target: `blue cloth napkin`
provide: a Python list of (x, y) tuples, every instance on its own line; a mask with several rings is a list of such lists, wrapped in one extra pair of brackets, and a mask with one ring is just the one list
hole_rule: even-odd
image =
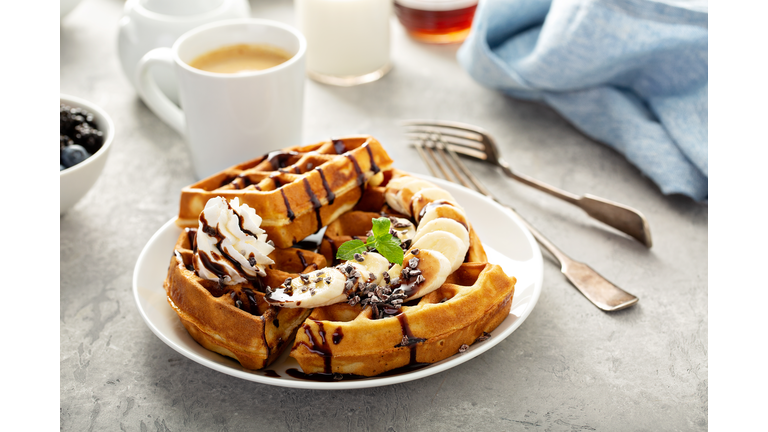
[(700, 202), (708, 198), (708, 15), (705, 11), (645, 0), (481, 0), (476, 13), (471, 34), (458, 51), (458, 61), (475, 80), (485, 86), (500, 90), (514, 97), (541, 101), (549, 105), (587, 135), (616, 149), (656, 183), (665, 194), (685, 194)]

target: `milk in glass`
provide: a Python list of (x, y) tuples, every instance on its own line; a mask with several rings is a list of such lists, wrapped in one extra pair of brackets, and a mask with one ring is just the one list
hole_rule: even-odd
[(352, 85), (377, 79), (389, 70), (390, 48), (390, 19), (392, 7), (391, 0), (295, 0), (298, 26), (307, 39), (307, 67), (310, 77), (333, 84), (342, 85)]

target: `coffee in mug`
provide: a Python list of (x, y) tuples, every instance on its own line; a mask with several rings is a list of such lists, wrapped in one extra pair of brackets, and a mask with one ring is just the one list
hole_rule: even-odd
[(262, 44), (237, 44), (222, 47), (208, 52), (197, 57), (191, 61), (188, 65), (200, 70), (217, 73), (235, 73), (247, 71), (256, 71), (268, 69), (279, 65), (289, 60), (292, 56), (284, 50), (278, 47)]
[[(157, 48), (147, 53), (137, 65), (136, 80), (139, 95), (154, 113), (186, 138), (190, 147), (193, 166), (198, 179), (205, 178), (231, 166), (267, 153), (272, 150), (302, 144), (303, 111), (306, 41), (303, 35), (292, 27), (274, 21), (257, 19), (240, 19), (220, 21), (195, 28), (182, 35), (171, 48)], [(172, 69), (177, 78), (181, 108), (172, 103), (159, 89), (150, 71), (154, 67)], [(198, 60), (221, 70), (210, 71), (206, 66), (194, 67)]]

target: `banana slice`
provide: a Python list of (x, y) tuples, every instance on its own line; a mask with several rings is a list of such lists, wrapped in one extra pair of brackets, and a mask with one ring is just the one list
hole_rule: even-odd
[(410, 214), (408, 210), (409, 202), (403, 203), (398, 196), (399, 191), (407, 184), (416, 178), (409, 176), (403, 176), (390, 180), (385, 191), (385, 199), (388, 205), (393, 209), (398, 212), (406, 215)]
[(383, 275), (389, 268), (389, 261), (381, 255), (377, 253), (370, 252), (361, 256), (365, 259), (361, 262), (351, 260), (346, 262), (347, 265), (350, 265), (358, 270), (362, 274), (361, 282), (381, 284), (384, 277)]
[(412, 245), (417, 243), (421, 238), (430, 233), (435, 232), (447, 232), (452, 234), (461, 239), (463, 243), (469, 247), (469, 233), (466, 226), (452, 219), (446, 218), (439, 218), (430, 220), (427, 223), (421, 222), (415, 236), (412, 241)]
[(426, 224), (431, 221), (438, 218), (446, 218), (454, 220), (467, 227), (469, 226), (467, 220), (465, 212), (461, 207), (457, 207), (449, 203), (440, 202), (437, 202), (426, 205), (422, 211), (422, 215), (419, 221), (419, 226)]
[(403, 289), (406, 296), (406, 301), (412, 299), (421, 297), (437, 289), (442, 286), (448, 276), (452, 273), (450, 261), (441, 253), (434, 250), (430, 250), (424, 249), (419, 251), (418, 256), (410, 253), (404, 257), (403, 266), (396, 266), (391, 269), (390, 273), (397, 267), (401, 267), (401, 270), (394, 276), (399, 278), (399, 288)]
[(379, 173), (373, 175), (368, 181), (368, 185), (374, 187), (378, 186), (383, 182), (384, 178), (384, 171), (380, 171)]
[(430, 182), (421, 179), (413, 178), (413, 180), (404, 184), (397, 194), (397, 197), (404, 208), (408, 209), (410, 211), (404, 214), (410, 214), (411, 202), (414, 196), (421, 190), (431, 188), (436, 188), (436, 185)]
[(420, 222), (421, 212), (427, 206), (432, 203), (441, 202), (448, 203), (457, 207), (460, 207), (450, 193), (442, 189), (434, 187), (436, 188), (426, 188), (421, 190), (413, 196), (410, 204), (410, 208), (413, 212), (413, 216), (417, 222)]
[(314, 271), (288, 281), (288, 286), (283, 285), (267, 295), (266, 299), (268, 303), (288, 308), (312, 308), (325, 306), (346, 301), (348, 293), (355, 290), (360, 283), (381, 283), (389, 267), (389, 261), (378, 253), (366, 253), (360, 262), (354, 260), (348, 261), (336, 267), (331, 267)]
[(455, 235), (448, 232), (441, 231), (429, 232), (423, 236), (411, 246), (411, 250), (415, 249), (424, 250), (436, 251), (444, 255), (450, 263), (450, 272), (456, 271), (463, 262), (469, 247), (468, 236), (466, 242)]
[(294, 278), (288, 282), (288, 286), (284, 285), (267, 294), (265, 298), (271, 304), (289, 308), (312, 308), (329, 305), (345, 301), (347, 297), (344, 291), (347, 278), (342, 272), (335, 268), (330, 267), (311, 272), (303, 277)]
[(413, 223), (411, 223), (408, 219), (402, 218), (392, 217), (391, 230), (394, 230), (396, 236), (403, 242), (409, 239), (413, 239), (417, 232), (417, 230)]

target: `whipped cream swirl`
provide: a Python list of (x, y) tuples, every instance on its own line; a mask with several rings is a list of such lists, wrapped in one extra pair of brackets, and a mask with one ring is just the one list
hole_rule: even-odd
[(243, 283), (250, 279), (266, 275), (264, 267), (275, 263), (267, 255), (274, 250), (274, 245), (267, 241), (267, 234), (260, 226), (262, 220), (251, 207), (246, 204), (241, 205), (237, 197), (228, 202), (222, 197), (216, 197), (209, 200), (199, 218), (199, 225), (197, 233), (197, 250), (195, 254), (194, 266), (200, 277), (229, 285)]

